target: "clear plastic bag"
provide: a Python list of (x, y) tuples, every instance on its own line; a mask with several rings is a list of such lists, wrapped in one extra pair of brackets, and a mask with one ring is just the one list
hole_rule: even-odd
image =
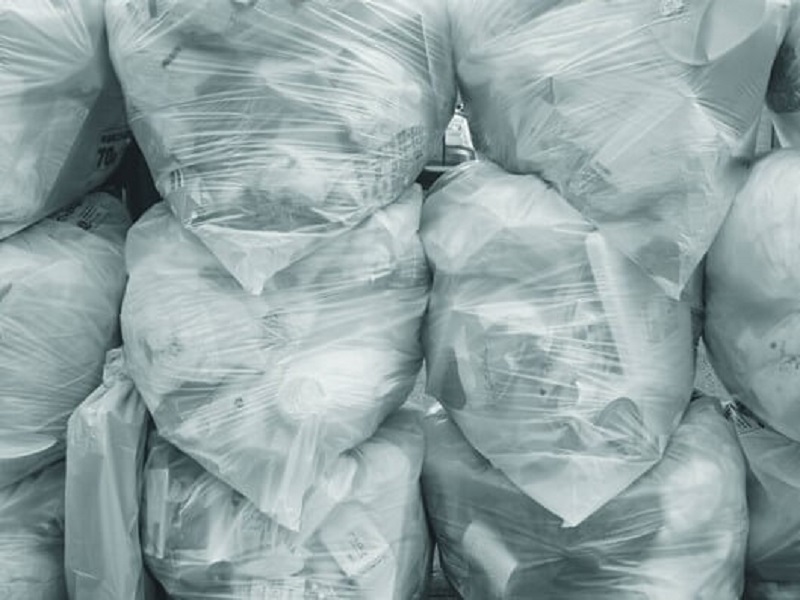
[(614, 245), (651, 275), (671, 296), (677, 298), (710, 245), (726, 213), (740, 177), (733, 157), (752, 154), (771, 66), (788, 23), (789, 0), (620, 0), (581, 0), (532, 2), (525, 0), (449, 0), (456, 70), (477, 149), (512, 172), (536, 174), (552, 184), (571, 204), (600, 229)]
[(529, 498), (471, 447), (442, 409), (431, 411), (425, 421), (427, 447), (422, 479), (425, 501), (445, 574), (465, 600), (528, 599), (534, 596), (562, 600), (739, 600), (743, 589), (744, 555), (748, 531), (744, 462), (733, 432), (716, 401), (704, 397), (691, 403), (661, 463), (576, 528), (564, 528), (559, 518)]
[(147, 564), (172, 597), (187, 600), (241, 600), (247, 598), (279, 598), (289, 600), (424, 600), (432, 548), (418, 485), (425, 445), (418, 413), (404, 410), (391, 415), (372, 438), (340, 457), (318, 481), (309, 496), (299, 532), (289, 532), (257, 510), (255, 506), (157, 436), (153, 436), (145, 473), (144, 550)]
[(609, 244), (568, 202), (534, 176), (510, 175), (489, 162), (478, 162), (458, 169), (433, 190), (423, 206), (421, 236), (435, 278), (424, 333), (428, 392), (445, 406), (470, 443), (530, 496), (571, 525), (577, 525), (658, 462), (691, 396), (694, 374), (695, 337), (692, 313), (700, 295), (693, 282), (691, 295), (677, 302)]
[(405, 197), (272, 278), (260, 297), (247, 293), (204, 246), (180, 225), (163, 204), (155, 206), (131, 230), (127, 250), (130, 279), (122, 311), (122, 326), (128, 367), (162, 435), (286, 527), (297, 528), (304, 493), (332, 459), (370, 437), (384, 418), (406, 401), (422, 363), (419, 335), (429, 290), (429, 275), (418, 233), (421, 191), (413, 186)]
[(790, 600), (800, 597), (800, 533), (800, 508), (797, 501), (800, 490), (800, 443), (791, 440), (765, 426), (744, 405), (730, 405), (726, 407), (729, 419), (734, 423), (747, 463), (747, 497), (750, 523), (746, 567), (747, 575), (745, 600)]
[(115, 349), (108, 352), (102, 383), (73, 413), (68, 425), (65, 505), (66, 509), (66, 541), (65, 554), (66, 580), (70, 597), (76, 600), (145, 600), (148, 580), (144, 570), (139, 528), (140, 497), (142, 490), (142, 476), (149, 419), (145, 405), (127, 374), (121, 349)]
[(4, 600), (67, 600), (63, 568), (64, 544), (64, 487), (65, 467), (63, 460), (11, 485), (0, 488), (0, 597)]
[(0, 242), (0, 487), (5, 486), (63, 457), (67, 422), (70, 414), (100, 382), (105, 353), (119, 342), (119, 311), (126, 280), (123, 247), (129, 219), (121, 202), (106, 194), (92, 194), (80, 203), (62, 211)]
[(0, 238), (6, 237), (88, 193), (104, 182), (119, 162), (129, 140), (122, 95), (108, 56), (102, 0), (4, 0), (0, 17), (0, 139)]
[(182, 223), (197, 235), (247, 290), (259, 294), (269, 277), (398, 198), (415, 180), (428, 160), (442, 149), (442, 139), (453, 109), (455, 90), (445, 5), (439, 0), (398, 0), (330, 2), (153, 0), (110, 0), (106, 7), (112, 56), (125, 91), (131, 126), (152, 171), (158, 189)]
[(704, 326), (704, 338), (712, 366), (731, 395), (746, 406), (773, 428), (796, 441), (800, 441), (800, 263), (797, 252), (800, 223), (800, 153), (784, 150), (766, 156), (755, 164), (746, 184), (735, 198), (732, 209), (710, 251), (706, 263), (706, 318)]

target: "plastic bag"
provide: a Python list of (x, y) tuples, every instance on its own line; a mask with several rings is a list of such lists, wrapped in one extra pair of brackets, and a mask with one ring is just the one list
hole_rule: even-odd
[(730, 393), (772, 427), (796, 441), (800, 441), (800, 268), (797, 231), (800, 226), (800, 153), (780, 150), (755, 163), (747, 183), (736, 197), (732, 209), (710, 251), (706, 264), (706, 318), (704, 336), (711, 364)]
[(789, 600), (800, 596), (800, 574), (797, 567), (800, 561), (800, 511), (797, 500), (800, 489), (800, 444), (781, 435), (765, 426), (745, 406), (731, 404), (725, 408), (729, 418), (733, 422), (747, 462), (747, 496), (750, 525), (746, 566), (747, 580), (745, 599), (750, 600)]
[(0, 488), (0, 597), (4, 600), (67, 600), (63, 568), (64, 543), (64, 462), (59, 462), (14, 484)]
[(102, 0), (4, 0), (0, 18), (0, 169), (0, 238), (4, 238), (88, 193), (104, 182), (119, 162), (129, 141), (122, 95), (108, 56)]
[(744, 463), (733, 432), (716, 402), (706, 398), (692, 402), (662, 461), (638, 481), (576, 528), (564, 528), (559, 518), (529, 498), (471, 447), (442, 409), (430, 412), (425, 422), (427, 446), (422, 478), (424, 498), (446, 576), (465, 600), (552, 598), (562, 600), (694, 600), (704, 598), (739, 600), (743, 586), (743, 562), (748, 531)]
[(405, 402), (421, 366), (420, 326), (427, 300), (429, 277), (419, 236), (420, 190), (415, 187), (400, 201), (377, 213), (367, 222), (276, 275), (260, 297), (244, 291), (209, 251), (177, 222), (162, 203), (149, 211), (131, 230), (127, 251), (130, 280), (122, 310), (122, 326), (128, 367), (162, 435), (286, 527), (296, 528), (305, 492), (332, 459), (370, 437), (385, 417)]
[(124, 88), (132, 127), (149, 164), (159, 191), (185, 226), (198, 235), (241, 284), (251, 293), (259, 293), (270, 276), (398, 198), (414, 181), (433, 154), (441, 151), (442, 137), (453, 110), (455, 90), (445, 6), (440, 0), (399, 0), (328, 2), (169, 0), (109, 0), (107, 10), (112, 56)]
[(147, 578), (143, 566), (139, 527), (139, 517), (142, 476), (149, 418), (144, 404), (126, 372), (121, 348), (108, 352), (102, 383), (75, 411), (69, 421), (67, 443), (66, 504), (66, 540), (65, 555), (66, 579), (70, 596), (77, 600), (145, 600)]
[(771, 72), (766, 100), (772, 116), (772, 123), (782, 146), (793, 147), (800, 145), (800, 10), (800, 4), (795, 0), (791, 0), (792, 7), (790, 21), (791, 25), (782, 43)]
[(631, 262), (610, 246), (574, 208), (535, 176), (509, 175), (491, 163), (479, 162), (460, 168), (436, 187), (423, 206), (421, 236), (435, 276), (424, 334), (428, 392), (444, 405), (472, 445), (536, 501), (564, 519), (567, 525), (577, 525), (659, 461), (691, 396), (694, 374), (694, 338), (692, 312), (694, 296), (675, 302)]
[(169, 594), (181, 599), (208, 599), (279, 598), (288, 600), (327, 599), (354, 600), (423, 600), (432, 549), (418, 484), (425, 444), (418, 415), (411, 411), (401, 411), (390, 416), (373, 437), (354, 450), (340, 456), (310, 494), (300, 531), (294, 534), (274, 523), (243, 497), (205, 471), (199, 465), (158, 437), (154, 438), (147, 463), (144, 517), (144, 549), (147, 563)]
[(726, 213), (740, 178), (733, 157), (752, 154), (772, 62), (788, 24), (788, 0), (583, 0), (531, 2), (527, 0), (450, 0), (456, 69), (477, 149), (512, 172), (537, 174), (552, 185), (605, 234), (614, 245), (651, 275), (671, 296), (677, 298), (710, 245)]
[(99, 383), (106, 351), (119, 342), (119, 312), (126, 279), (123, 250), (124, 238), (129, 221), (121, 202), (106, 194), (93, 194), (78, 204), (0, 242), (0, 487), (5, 486), (64, 456), (64, 441), (68, 416)]

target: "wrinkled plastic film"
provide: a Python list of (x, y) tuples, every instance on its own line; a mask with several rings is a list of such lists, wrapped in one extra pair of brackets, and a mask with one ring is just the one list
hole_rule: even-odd
[(507, 174), (489, 162), (466, 165), (443, 181), (427, 199), (423, 209), (421, 235), (434, 277), (424, 336), (429, 393), (441, 401), (472, 445), (530, 496), (573, 526), (581, 522), (658, 462), (691, 396), (694, 368), (694, 340), (692, 310), (698, 299), (673, 300), (597, 232), (573, 207), (536, 177)]
[(111, 0), (106, 9), (112, 57), (125, 92), (131, 126), (153, 174), (158, 189), (182, 223), (201, 239), (245, 288), (257, 295), (271, 276), (400, 197), (434, 155), (441, 152), (442, 136), (452, 113), (455, 91), (445, 5), (435, 0), (389, 0), (385, 2), (291, 3), (276, 0), (254, 3), (175, 1)]
[(800, 145), (800, 58), (798, 54), (798, 46), (800, 42), (800, 4), (792, 2), (792, 6), (789, 29), (781, 45), (771, 70), (766, 102), (771, 114), (774, 128), (781, 146), (786, 147), (795, 147)]

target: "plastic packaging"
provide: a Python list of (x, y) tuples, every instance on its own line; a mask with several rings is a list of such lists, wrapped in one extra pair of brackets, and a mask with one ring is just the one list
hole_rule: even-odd
[(63, 460), (11, 485), (0, 488), (0, 597), (4, 600), (67, 600), (64, 578), (63, 558), (64, 554), (64, 465)]
[(107, 194), (93, 194), (80, 203), (62, 211), (0, 242), (0, 487), (5, 486), (63, 457), (67, 420), (72, 411), (100, 383), (105, 352), (119, 342), (119, 312), (126, 279), (123, 250), (124, 239), (129, 220), (121, 203)]
[(742, 594), (744, 557), (748, 529), (744, 462), (733, 432), (716, 401), (704, 397), (691, 403), (660, 464), (576, 528), (564, 528), (559, 518), (529, 498), (473, 449), (441, 408), (430, 412), (425, 421), (427, 447), (422, 479), (424, 498), (445, 574), (464, 600), (521, 600), (536, 597), (564, 600), (738, 600)]
[(789, 0), (633, 0), (609, 1), (449, 0), (456, 70), (477, 149), (512, 172), (538, 174), (602, 231), (613, 245), (649, 273), (672, 297), (677, 298), (710, 245), (728, 209), (740, 179), (734, 157), (752, 154), (771, 66), (788, 24)]
[(453, 110), (455, 90), (445, 4), (439, 0), (399, 0), (330, 2), (153, 0), (110, 0), (106, 5), (112, 57), (125, 91), (131, 126), (149, 164), (158, 189), (182, 223), (197, 235), (247, 290), (259, 294), (269, 277), (400, 197), (435, 153), (441, 152), (441, 141)]
[(706, 318), (704, 336), (711, 364), (732, 397), (741, 402), (773, 428), (796, 441), (800, 441), (800, 262), (797, 230), (800, 226), (800, 153), (786, 150), (768, 155), (755, 164), (747, 182), (735, 199), (732, 209), (710, 251), (706, 264)]
[(404, 198), (272, 278), (261, 296), (249, 295), (192, 234), (184, 230), (163, 204), (153, 207), (131, 230), (127, 250), (130, 279), (122, 311), (122, 328), (129, 371), (148, 406), (160, 433), (283, 525), (296, 529), (304, 493), (332, 459), (370, 437), (384, 418), (404, 402), (413, 386), (423, 358), (419, 335), (429, 289), (429, 276), (418, 233), (421, 192), (414, 186)]
[(800, 521), (800, 508), (797, 501), (800, 490), (800, 444), (781, 435), (763, 424), (744, 405), (731, 405), (726, 407), (729, 419), (735, 424), (739, 441), (747, 461), (747, 496), (750, 526), (746, 566), (747, 578), (745, 600), (788, 600), (800, 597)]
[(699, 289), (682, 301), (673, 301), (650, 278), (616, 250), (562, 197), (534, 176), (510, 175), (488, 162), (477, 162), (456, 170), (435, 188), (423, 207), (421, 237), (435, 276), (424, 334), (428, 392), (444, 405), (472, 445), (533, 499), (575, 526), (658, 462), (692, 394), (695, 342), (692, 311)]
[(291, 600), (424, 600), (432, 549), (418, 484), (425, 445), (418, 414), (404, 410), (391, 415), (372, 438), (341, 456), (311, 490), (299, 533), (289, 532), (258, 511), (256, 507), (159, 437), (154, 436), (146, 468), (146, 484), (144, 514), (144, 548), (147, 564), (171, 596), (187, 600), (242, 600), (246, 598), (277, 598)]
[(70, 597), (76, 600), (144, 600), (147, 580), (143, 567), (139, 528), (140, 496), (142, 492), (142, 478), (149, 418), (144, 404), (126, 372), (121, 348), (108, 352), (102, 383), (75, 411), (69, 421), (67, 443), (66, 500), (66, 540), (65, 555), (66, 579)]
[(785, 147), (796, 147), (800, 145), (800, 4), (796, 0), (792, 0), (792, 7), (790, 21), (790, 27), (784, 39), (772, 68), (766, 100), (772, 116), (772, 122), (781, 145)]
[(4, 0), (0, 18), (0, 160), (0, 240), (85, 195), (104, 182), (119, 162), (130, 138), (126, 124), (123, 98), (108, 56), (102, 0)]

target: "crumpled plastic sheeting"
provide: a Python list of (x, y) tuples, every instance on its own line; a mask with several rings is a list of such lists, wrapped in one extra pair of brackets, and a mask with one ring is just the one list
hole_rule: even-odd
[(559, 519), (524, 494), (472, 448), (443, 410), (429, 414), (425, 423), (427, 447), (422, 479), (425, 501), (446, 576), (465, 600), (521, 600), (536, 597), (564, 600), (693, 600), (704, 598), (739, 600), (743, 587), (744, 556), (748, 530), (744, 462), (734, 434), (716, 401), (705, 398), (692, 402), (662, 461), (633, 485), (576, 528), (563, 528)]
[(147, 578), (144, 571), (139, 529), (140, 496), (142, 489), (142, 476), (149, 419), (145, 405), (127, 374), (121, 349), (115, 349), (108, 352), (102, 383), (75, 411), (69, 421), (67, 441), (66, 506), (66, 541), (65, 554), (66, 580), (71, 598), (78, 600), (145, 600)]
[(455, 91), (446, 7), (441, 0), (399, 0), (328, 2), (169, 0), (110, 0), (106, 5), (112, 57), (124, 89), (132, 127), (160, 191), (182, 223), (195, 233), (248, 291), (258, 294), (270, 276), (398, 198), (442, 147), (442, 139), (453, 110)]
[(429, 275), (418, 233), (421, 193), (416, 185), (400, 200), (272, 278), (260, 297), (245, 292), (206, 248), (179, 224), (163, 204), (157, 205), (131, 229), (127, 250), (130, 279), (122, 311), (122, 326), (128, 369), (150, 410), (161, 434), (284, 526), (296, 529), (306, 490), (335, 457), (370, 437), (385, 417), (405, 402), (423, 361), (419, 334), (429, 292)]
[(201, 469), (199, 465), (156, 436), (153, 442), (146, 468), (144, 519), (144, 548), (147, 564), (171, 596), (187, 600), (240, 600), (244, 598), (278, 598), (290, 600), (424, 600), (432, 549), (418, 484), (425, 445), (418, 413), (404, 410), (391, 415), (372, 438), (339, 458), (310, 494), (299, 533), (292, 533), (276, 524), (235, 491)]
[(456, 69), (477, 149), (512, 172), (537, 174), (553, 185), (567, 200), (600, 229), (615, 246), (652, 276), (671, 296), (677, 298), (710, 245), (728, 209), (741, 176), (733, 158), (752, 154), (771, 66), (788, 24), (789, 0), (546, 0), (449, 0)]
[(800, 441), (800, 262), (798, 258), (798, 230), (800, 226), (800, 152), (785, 150), (772, 153), (755, 164), (747, 182), (735, 199), (732, 209), (710, 251), (706, 263), (706, 316), (704, 336), (711, 364), (730, 394), (776, 430), (796, 441)]
[(772, 123), (777, 134), (780, 144), (785, 147), (796, 147), (800, 145), (800, 3), (795, 0), (791, 0), (792, 6), (790, 21), (791, 25), (784, 39), (772, 68), (767, 95), (767, 105), (771, 111)]
[(423, 207), (421, 237), (435, 276), (424, 334), (428, 392), (444, 405), (472, 445), (532, 498), (573, 526), (578, 524), (658, 462), (691, 396), (694, 374), (695, 338), (692, 315), (700, 290), (680, 302), (671, 299), (635, 265), (614, 249), (568, 202), (534, 176), (510, 175), (489, 162), (477, 162), (458, 169), (435, 188)]
[(750, 600), (790, 600), (800, 597), (800, 533), (800, 510), (797, 499), (800, 492), (800, 444), (781, 435), (763, 424), (745, 407), (739, 404), (726, 407), (729, 418), (735, 425), (739, 441), (747, 461), (747, 495), (750, 527), (746, 565), (747, 577), (745, 599)]
[(93, 194), (83, 201), (0, 242), (0, 487), (5, 486), (64, 456), (67, 420), (72, 412), (100, 382), (105, 352), (119, 342), (119, 311), (126, 279), (123, 246), (129, 219), (121, 202), (106, 194)]
[(65, 467), (62, 461), (14, 484), (0, 488), (0, 597), (4, 600), (68, 600), (64, 580), (63, 554), (64, 538), (64, 487)]
[(118, 164), (129, 141), (122, 95), (110, 62), (106, 43), (103, 0), (4, 0), (0, 14), (0, 161), (0, 238), (4, 238), (88, 193), (102, 183)]

